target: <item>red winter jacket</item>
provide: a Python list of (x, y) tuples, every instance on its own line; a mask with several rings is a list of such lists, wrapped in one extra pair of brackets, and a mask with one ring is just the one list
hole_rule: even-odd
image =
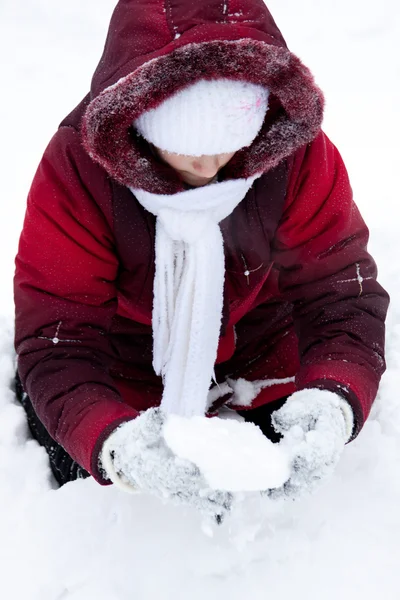
[(31, 187), (16, 263), (15, 286), (16, 322), (15, 342), (21, 379), (37, 413), (54, 439), (102, 484), (107, 483), (98, 468), (98, 455), (103, 441), (116, 426), (161, 401), (162, 383), (153, 371), (151, 325), (155, 218), (138, 203), (127, 186), (141, 187), (156, 193), (174, 193), (185, 188), (176, 171), (158, 160), (131, 125), (138, 115), (199, 78), (223, 76), (261, 83), (271, 90), (270, 108), (261, 131), (250, 147), (239, 151), (220, 173), (220, 180), (245, 177), (262, 172), (238, 207), (221, 225), (225, 243), (226, 273), (224, 311), (216, 373), (219, 383), (226, 379), (271, 380), (259, 395), (247, 409), (264, 404), (308, 386), (334, 390), (349, 400), (355, 415), (357, 435), (369, 413), (384, 367), (384, 322), (389, 298), (376, 280), (376, 265), (366, 250), (368, 231), (354, 203), (346, 171), (338, 151), (320, 130), (323, 99), (307, 68), (290, 52), (262, 0), (196, 3), (186, 0), (176, 3), (121, 0), (115, 9), (103, 55), (93, 79), (91, 92), (61, 125), (46, 150)]

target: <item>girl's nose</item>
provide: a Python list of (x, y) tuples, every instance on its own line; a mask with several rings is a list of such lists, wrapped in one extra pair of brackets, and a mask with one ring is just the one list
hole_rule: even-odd
[(215, 175), (219, 169), (219, 163), (218, 156), (209, 156), (205, 155), (195, 159), (192, 164), (194, 170), (200, 175), (206, 177), (211, 177)]

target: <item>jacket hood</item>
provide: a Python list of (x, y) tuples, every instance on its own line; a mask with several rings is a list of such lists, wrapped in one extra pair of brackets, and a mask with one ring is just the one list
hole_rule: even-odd
[(320, 128), (323, 115), (323, 97), (310, 72), (288, 48), (263, 0), (209, 0), (205, 2), (189, 0), (121, 0), (114, 9), (103, 54), (92, 80), (90, 102), (82, 121), (82, 139), (87, 152), (119, 183), (159, 194), (172, 194), (184, 190), (184, 184), (175, 170), (157, 159), (150, 146), (131, 125), (143, 112), (155, 107), (175, 93), (201, 79), (229, 78), (264, 85), (270, 89), (270, 106), (261, 130), (251, 145), (238, 151), (220, 173), (222, 179), (245, 178), (268, 171), (316, 136)]

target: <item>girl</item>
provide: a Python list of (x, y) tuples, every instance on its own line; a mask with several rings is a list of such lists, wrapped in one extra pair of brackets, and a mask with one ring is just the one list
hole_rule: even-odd
[(59, 484), (90, 474), (102, 485), (113, 483), (129, 491), (139, 488), (188, 503), (221, 516), (230, 508), (230, 494), (208, 488), (194, 464), (177, 461), (162, 439), (163, 414), (213, 415), (225, 404), (256, 424), (275, 442), (282, 437), (294, 448), (291, 475), (283, 487), (268, 492), (273, 496), (295, 497), (331, 473), (346, 442), (356, 437), (367, 419), (384, 369), (384, 323), (389, 297), (376, 280), (376, 265), (367, 251), (368, 230), (355, 206), (346, 170), (339, 153), (321, 129), (324, 100), (308, 69), (291, 53), (262, 0), (153, 2), (120, 0), (112, 17), (105, 48), (88, 94), (62, 123), (47, 147), (32, 184), (16, 262), (15, 291), (19, 392), (34, 435), (47, 449)]

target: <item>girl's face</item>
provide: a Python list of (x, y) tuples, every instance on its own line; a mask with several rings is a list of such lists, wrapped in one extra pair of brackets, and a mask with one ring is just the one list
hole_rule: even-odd
[(184, 181), (190, 185), (195, 187), (199, 187), (205, 185), (211, 181), (220, 169), (228, 163), (236, 152), (213, 155), (190, 156), (172, 153), (158, 148), (155, 148), (162, 160), (178, 171)]

